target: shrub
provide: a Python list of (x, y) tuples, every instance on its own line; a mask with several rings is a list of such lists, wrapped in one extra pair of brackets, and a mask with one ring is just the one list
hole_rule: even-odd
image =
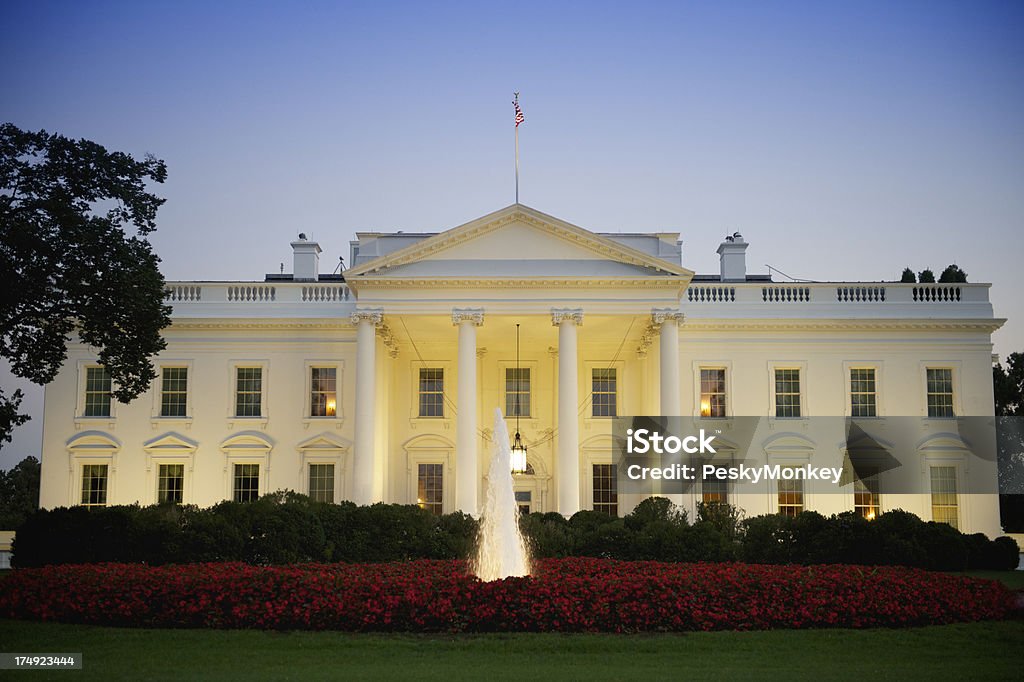
[(483, 583), (468, 574), (465, 561), (421, 561), (386, 564), (342, 564), (257, 567), (238, 563), (199, 564), (161, 567), (119, 564), (56, 566), (15, 571), (0, 582), (0, 617), (130, 627), (175, 627), (339, 630), (343, 631), (472, 632), (545, 631), (630, 632), (829, 627), (898, 627), (1003, 618), (1013, 613), (1014, 595), (999, 582), (893, 567), (864, 568), (832, 565), (810, 567), (733, 564), (673, 564), (573, 558), (540, 560), (533, 576)]

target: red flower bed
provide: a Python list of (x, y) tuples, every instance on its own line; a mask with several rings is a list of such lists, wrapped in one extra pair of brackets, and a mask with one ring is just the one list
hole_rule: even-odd
[(326, 629), (350, 631), (591, 631), (617, 632), (830, 627), (892, 627), (1004, 618), (1010, 612), (1014, 596), (1001, 583), (900, 567), (816, 566), (779, 566), (736, 564), (673, 564), (574, 558), (539, 561), (536, 576), (484, 583), (466, 574), (465, 562), (428, 560), (388, 564), (346, 564), (261, 567), (232, 563), (150, 567), (145, 565), (111, 564), (60, 566), (17, 570), (0, 582), (0, 617), (124, 626), (289, 629)]

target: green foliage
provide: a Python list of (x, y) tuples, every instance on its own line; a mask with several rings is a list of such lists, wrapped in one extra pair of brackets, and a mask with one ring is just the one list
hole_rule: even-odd
[(9, 471), (0, 471), (0, 530), (14, 530), (23, 523), (25, 519), (38, 509), (40, 482), (40, 461), (29, 455)]
[(967, 283), (967, 273), (955, 264), (950, 264), (941, 272), (939, 279), (939, 283)]
[[(437, 516), (415, 505), (376, 504), (360, 507), (348, 502), (337, 505), (319, 503), (295, 493), (282, 490), (249, 503), (223, 502), (207, 509), (169, 505), (144, 507), (67, 508), (39, 511), (28, 518), (16, 535), (13, 560), (16, 567), (113, 561), (155, 564), (237, 560), (260, 565), (312, 562), (389, 562), (423, 558), (434, 559), (468, 558), (473, 550), (479, 525), (472, 517), (459, 513)], [(725, 504), (703, 505), (694, 524), (665, 498), (649, 498), (624, 519), (584, 510), (567, 520), (557, 513), (523, 515), (519, 522), (536, 558), (577, 556), (679, 562), (744, 560), (755, 564), (820, 564), (907, 565), (939, 570), (1015, 568), (1018, 548), (1010, 537), (991, 541), (980, 534), (965, 536), (947, 525), (923, 521), (912, 514), (895, 509), (870, 522), (852, 511), (828, 517), (808, 511), (793, 517), (770, 514), (741, 520), (741, 512)]]
[(902, 272), (900, 283), (916, 283), (917, 280), (915, 274), (911, 268), (907, 267)]
[(935, 277), (934, 272), (930, 269), (925, 269), (919, 273), (918, 278), (918, 283), (935, 283)]
[[(125, 404), (145, 391), (156, 374), (149, 359), (165, 347), (160, 331), (170, 323), (170, 308), (164, 304), (164, 281), (147, 236), (156, 229), (156, 212), (164, 200), (146, 191), (146, 182), (164, 183), (167, 173), (165, 163), (149, 155), (139, 162), (127, 154), (109, 151), (90, 140), (72, 140), (56, 134), (23, 131), (8, 123), (0, 126), (0, 275), (5, 294), (0, 299), (0, 356), (9, 361), (14, 374), (42, 385), (53, 380), (67, 356), (67, 341), (75, 334), (98, 351), (99, 359), (112, 375), (115, 397)], [(19, 393), (7, 397), (0, 391), (0, 443), (10, 439), (10, 431), (26, 417), (17, 413)]]

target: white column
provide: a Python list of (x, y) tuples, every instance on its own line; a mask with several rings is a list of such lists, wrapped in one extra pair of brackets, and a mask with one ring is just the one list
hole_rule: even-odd
[(477, 426), (478, 405), (477, 386), (477, 350), (476, 327), (482, 325), (484, 314), (482, 309), (452, 309), (452, 323), (458, 327), (458, 365), (455, 482), (455, 493), (456, 509), (476, 517), (479, 513), (478, 498), (479, 481), (478, 464), (479, 460)]
[(660, 327), (660, 414), (664, 416), (681, 416), (679, 349), (679, 341), (678, 326), (684, 317), (679, 311), (670, 309), (653, 309), (652, 314), (653, 324)]
[(580, 510), (580, 469), (579, 454), (577, 326), (581, 326), (583, 321), (582, 309), (552, 310), (552, 324), (559, 327), (558, 364), (558, 449), (557, 453), (558, 511), (567, 518)]
[(357, 328), (355, 427), (352, 498), (356, 504), (364, 505), (379, 501), (374, 499), (375, 449), (375, 399), (376, 327), (383, 322), (382, 309), (363, 309), (352, 313), (351, 320)]

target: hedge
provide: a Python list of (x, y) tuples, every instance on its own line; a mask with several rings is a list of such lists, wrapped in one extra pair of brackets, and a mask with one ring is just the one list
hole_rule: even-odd
[[(274, 565), (310, 562), (383, 562), (422, 559), (466, 559), (472, 553), (478, 526), (472, 516), (456, 513), (437, 516), (414, 505), (377, 504), (369, 506), (319, 503), (293, 492), (277, 492), (250, 503), (223, 502), (207, 509), (190, 506), (129, 506), (60, 508), (35, 512), (16, 532), (12, 563), (17, 567), (104, 562), (161, 564), (235, 561), (255, 565)], [(965, 535), (945, 524), (926, 522), (905, 511), (889, 511), (871, 522), (852, 512), (825, 517), (813, 511), (793, 517), (770, 515), (742, 519), (739, 511), (728, 505), (700, 505), (694, 523), (666, 498), (649, 498), (623, 519), (583, 510), (567, 519), (556, 513), (532, 513), (521, 518), (521, 526), (538, 558), (584, 557), (675, 562), (714, 561), (777, 564), (827, 564), (902, 565), (937, 570), (991, 569), (1010, 570), (1017, 566), (1019, 549), (1011, 538), (987, 539), (983, 534)]]

